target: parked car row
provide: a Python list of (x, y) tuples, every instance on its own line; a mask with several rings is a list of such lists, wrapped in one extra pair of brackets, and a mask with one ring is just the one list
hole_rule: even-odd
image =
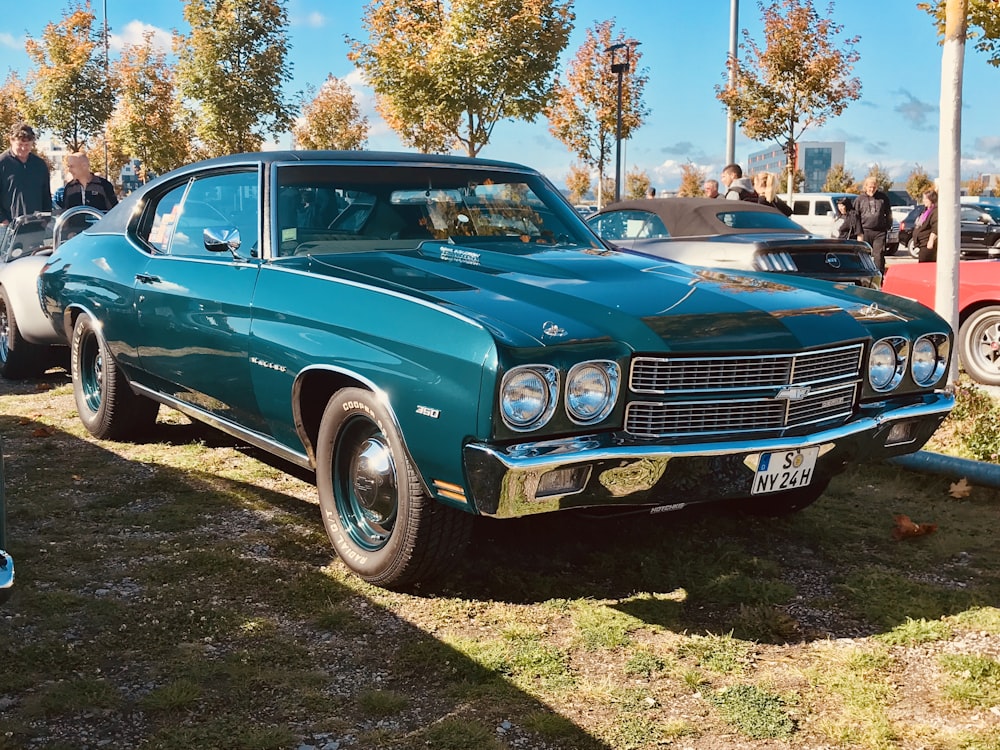
[[(1000, 205), (989, 203), (976, 203), (964, 202), (959, 205), (960, 233), (960, 248), (962, 256), (987, 255), (1000, 255)], [(911, 241), (913, 228), (920, 216), (925, 210), (925, 206), (921, 205), (913, 207), (901, 222), (900, 241), (913, 257), (917, 257), (917, 250)]]
[[(71, 240), (54, 239), (35, 281), (38, 303), (53, 335), (67, 347), (76, 407), (86, 429), (100, 440), (148, 436), (164, 404), (315, 473), (321, 516), (332, 545), (347, 567), (374, 585), (404, 589), (452, 566), (467, 545), (473, 516), (504, 518), (585, 508), (658, 514), (692, 504), (725, 501), (754, 513), (789, 514), (819, 499), (831, 478), (852, 463), (909, 453), (923, 445), (954, 405), (944, 385), (954, 337), (946, 322), (923, 306), (876, 290), (861, 246), (808, 237), (772, 211), (706, 201), (692, 216), (709, 226), (699, 245), (712, 267), (668, 260), (652, 242), (617, 250), (596, 234), (550, 182), (529, 167), (483, 159), (369, 152), (273, 152), (232, 156), (194, 164), (151, 181)], [(831, 275), (855, 263), (839, 284), (804, 275)], [(667, 244), (694, 253), (694, 235)], [(3, 352), (18, 351), (8, 325)]]

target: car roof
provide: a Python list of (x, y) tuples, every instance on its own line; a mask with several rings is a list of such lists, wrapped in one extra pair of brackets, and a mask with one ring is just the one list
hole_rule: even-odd
[(752, 202), (722, 199), (668, 197), (623, 201), (611, 204), (587, 219), (592, 222), (611, 212), (626, 210), (654, 212), (663, 222), (672, 237), (781, 232), (804, 234), (809, 232), (788, 219), (793, 226), (759, 228), (733, 227), (718, 218), (720, 213), (745, 212), (770, 213), (785, 218), (783, 214), (773, 207)]

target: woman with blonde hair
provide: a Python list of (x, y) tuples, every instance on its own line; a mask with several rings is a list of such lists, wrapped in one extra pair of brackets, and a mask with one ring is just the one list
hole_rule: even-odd
[(768, 205), (776, 208), (782, 212), (785, 216), (790, 216), (792, 212), (791, 208), (777, 195), (777, 183), (776, 176), (772, 173), (764, 171), (753, 174), (754, 189), (758, 196), (758, 202), (764, 205)]

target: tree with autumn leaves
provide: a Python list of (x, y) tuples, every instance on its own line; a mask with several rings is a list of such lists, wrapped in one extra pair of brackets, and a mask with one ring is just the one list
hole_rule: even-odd
[(557, 79), (552, 100), (545, 109), (551, 133), (565, 145), (578, 161), (597, 170), (600, 190), (599, 203), (603, 204), (605, 170), (614, 150), (617, 133), (617, 75), (611, 71), (611, 46), (624, 45), (629, 48), (628, 67), (622, 77), (622, 138), (627, 140), (642, 123), (648, 112), (642, 98), (648, 75), (638, 67), (642, 56), (637, 49), (638, 41), (614, 29), (613, 21), (604, 21), (587, 30), (585, 39), (569, 65), (564, 80)]
[(452, 0), (446, 4), (436, 0), (372, 0), (365, 8), (362, 21), (369, 34), (368, 41), (351, 39), (351, 59), (362, 69), (375, 92), (377, 110), (405, 144), (426, 153), (443, 153), (457, 147), (474, 157), (486, 146), (497, 123), (504, 119), (534, 120), (548, 101), (558, 56), (567, 44), (574, 18), (571, 0)]
[(790, 154), (805, 128), (823, 125), (829, 117), (840, 115), (851, 102), (861, 98), (861, 81), (850, 74), (859, 57), (854, 48), (859, 40), (857, 36), (844, 39), (838, 43), (843, 26), (832, 21), (833, 5), (829, 4), (826, 17), (818, 14), (811, 0), (778, 0), (765, 4), (764, 0), (757, 0), (763, 23), (763, 46), (751, 38), (747, 30), (743, 30), (743, 60), (728, 59), (727, 68), (736, 74), (725, 85), (716, 87), (716, 95), (749, 138), (758, 141), (774, 140)]
[(350, 87), (345, 81), (330, 75), (311, 99), (301, 104), (302, 117), (291, 127), (296, 147), (308, 149), (362, 150), (367, 142), (369, 127), (368, 119), (361, 114), (355, 97)]
[[(113, 67), (120, 92), (118, 103), (108, 127), (109, 140), (120, 159), (138, 158), (145, 172), (160, 174), (183, 165), (193, 157), (194, 128), (193, 115), (182, 107), (178, 94), (174, 69), (167, 64), (166, 54), (155, 49), (152, 32), (146, 32), (141, 44), (126, 45)], [(111, 164), (111, 173), (117, 173)]]
[(27, 95), (21, 106), (26, 117), (64, 142), (71, 152), (81, 150), (88, 140), (101, 132), (114, 107), (116, 90), (114, 81), (104, 66), (103, 36), (95, 27), (95, 17), (88, 6), (76, 5), (63, 14), (61, 21), (47, 24), (40, 40), (27, 39), (25, 48), (35, 67), (26, 77)]
[(282, 93), (282, 86), (292, 79), (288, 61), (288, 12), (282, 0), (185, 0), (184, 17), (191, 29), (189, 34), (175, 36), (175, 49), (179, 58), (176, 74), (181, 96), (193, 102), (197, 111), (196, 132), (206, 154), (212, 156), (259, 150), (268, 135), (289, 130), (293, 111)]

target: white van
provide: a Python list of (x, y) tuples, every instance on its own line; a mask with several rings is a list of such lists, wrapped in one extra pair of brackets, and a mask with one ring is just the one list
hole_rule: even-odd
[(836, 202), (841, 198), (849, 198), (852, 202), (857, 196), (852, 194), (844, 193), (800, 193), (793, 194), (791, 203), (792, 211), (791, 219), (798, 223), (813, 233), (825, 237), (830, 237), (834, 235), (834, 219), (837, 215), (837, 209)]
[[(801, 193), (793, 195), (791, 203), (792, 211), (791, 219), (804, 227), (812, 233), (825, 237), (835, 236), (834, 227), (834, 220), (837, 215), (837, 201), (842, 198), (849, 198), (852, 202), (859, 196), (848, 193)], [(889, 231), (886, 244), (886, 253), (891, 254), (896, 253), (899, 243), (899, 222), (894, 219), (892, 227)]]

